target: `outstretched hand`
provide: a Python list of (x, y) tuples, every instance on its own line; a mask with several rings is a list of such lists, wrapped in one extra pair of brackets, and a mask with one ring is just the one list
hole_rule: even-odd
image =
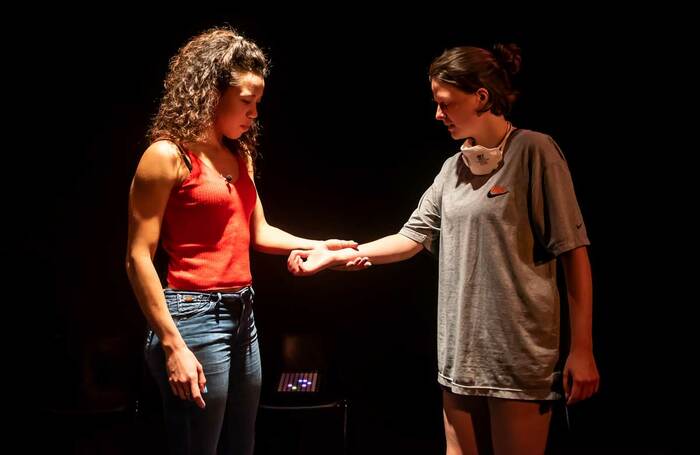
[(322, 242), (324, 247), (328, 250), (334, 251), (343, 249), (348, 248), (357, 249), (358, 243), (354, 241), (350, 240), (329, 239)]
[(368, 257), (358, 257), (350, 261), (343, 265), (334, 266), (330, 269), (338, 271), (356, 271), (363, 270), (371, 266), (372, 264)]
[[(296, 276), (309, 276), (331, 267), (335, 270), (353, 271), (361, 270), (372, 265), (368, 257), (356, 257), (357, 251), (347, 247), (333, 251), (329, 249), (328, 242), (333, 242), (336, 240), (330, 240), (325, 243), (324, 247), (316, 248), (312, 250), (293, 250), (289, 256), (287, 263), (289, 271)], [(334, 244), (331, 246), (336, 246), (339, 244)]]

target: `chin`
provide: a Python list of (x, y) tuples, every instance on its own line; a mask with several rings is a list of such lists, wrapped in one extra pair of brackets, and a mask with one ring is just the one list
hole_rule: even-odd
[(238, 131), (240, 132), (229, 134), (225, 134), (226, 137), (231, 140), (237, 140), (242, 136), (245, 131)]
[(455, 140), (465, 139), (467, 137), (463, 134), (459, 134), (461, 133), (457, 130), (451, 130), (453, 131), (449, 131), (450, 136)]

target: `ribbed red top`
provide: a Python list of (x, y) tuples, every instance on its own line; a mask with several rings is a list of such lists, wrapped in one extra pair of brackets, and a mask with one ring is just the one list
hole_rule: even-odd
[(167, 278), (168, 286), (175, 289), (196, 290), (212, 290), (229, 288), (251, 284), (249, 253), (250, 234), (249, 221), (256, 202), (256, 191), (243, 160), (239, 157), (239, 179), (234, 183), (229, 183), (218, 172), (203, 164), (192, 152), (186, 151), (193, 167), (189, 175), (180, 186), (173, 188), (165, 210), (161, 234), (162, 244), (169, 257)]

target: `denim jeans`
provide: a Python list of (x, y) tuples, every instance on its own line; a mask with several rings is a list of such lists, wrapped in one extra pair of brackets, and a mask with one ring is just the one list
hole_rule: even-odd
[(204, 410), (197, 407), (194, 402), (182, 400), (172, 393), (165, 367), (165, 355), (160, 341), (153, 331), (149, 331), (145, 348), (146, 359), (150, 370), (158, 384), (162, 398), (170, 453), (179, 454), (227, 454), (253, 454), (255, 424), (261, 385), (261, 367), (257, 336), (252, 307), (254, 292), (250, 286), (235, 293), (200, 292), (165, 289), (165, 295), (167, 306), (184, 341), (202, 365), (206, 379), (206, 388), (203, 398), (206, 404)]

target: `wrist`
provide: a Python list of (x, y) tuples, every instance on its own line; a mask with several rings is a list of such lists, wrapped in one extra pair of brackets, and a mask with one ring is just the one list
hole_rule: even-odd
[(325, 247), (325, 243), (324, 241), (316, 240), (306, 240), (306, 242), (305, 242), (297, 248), (294, 249), (298, 249), (305, 250), (324, 249)]
[(592, 354), (593, 350), (592, 347), (592, 343), (572, 343), (570, 346), (570, 353), (581, 354)]
[(359, 256), (359, 253), (355, 250), (351, 248), (344, 248), (336, 251), (334, 255), (334, 259), (337, 264), (335, 265), (345, 264), (350, 261), (354, 260), (355, 258)]
[(181, 349), (186, 348), (186, 345), (182, 339), (183, 338), (175, 339), (169, 339), (165, 338), (167, 339), (162, 340), (162, 346), (164, 351), (167, 356)]

